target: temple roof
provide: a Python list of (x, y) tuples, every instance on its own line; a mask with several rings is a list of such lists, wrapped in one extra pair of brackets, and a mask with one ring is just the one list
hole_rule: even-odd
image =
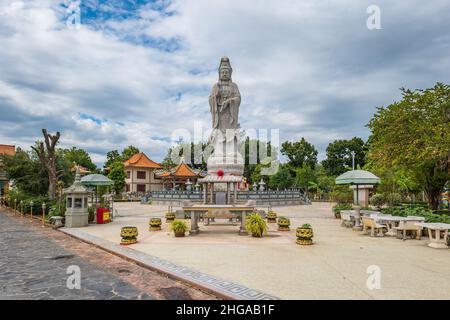
[(124, 162), (125, 169), (127, 167), (151, 168), (154, 169), (161, 169), (162, 167), (161, 165), (155, 162), (146, 156), (145, 153), (140, 153), (133, 155), (131, 158)]
[(193, 170), (190, 166), (185, 163), (183, 159), (182, 159), (180, 163), (177, 166), (177, 167), (168, 171), (166, 170), (162, 170), (155, 172), (157, 176), (162, 177), (181, 177), (194, 178), (204, 175), (198, 170)]
[(6, 145), (0, 144), (0, 155), (7, 155), (11, 156), (15, 155), (16, 151), (15, 150), (15, 146), (13, 145)]

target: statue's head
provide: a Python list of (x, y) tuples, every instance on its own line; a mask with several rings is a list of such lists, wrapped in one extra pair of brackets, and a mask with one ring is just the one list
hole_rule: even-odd
[(228, 57), (223, 57), (221, 60), (219, 68), (219, 79), (223, 81), (230, 81), (231, 79), (232, 70), (229, 59)]

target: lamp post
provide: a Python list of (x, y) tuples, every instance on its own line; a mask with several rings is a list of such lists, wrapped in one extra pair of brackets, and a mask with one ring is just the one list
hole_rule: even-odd
[(46, 206), (45, 201), (42, 205), (42, 227), (45, 227), (45, 218)]
[(20, 208), (21, 218), (22, 220), (24, 216), (23, 207), (23, 200), (21, 200), (19, 204)]
[(16, 215), (17, 207), (17, 198), (15, 198), (14, 201), (14, 217)]
[(30, 201), (30, 222), (32, 222), (33, 216), (33, 201)]

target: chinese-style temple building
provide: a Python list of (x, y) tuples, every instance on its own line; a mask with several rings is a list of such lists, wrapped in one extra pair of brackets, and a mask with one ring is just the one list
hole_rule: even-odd
[(163, 189), (166, 190), (168, 189), (185, 190), (192, 188), (197, 184), (197, 180), (205, 176), (205, 174), (198, 170), (195, 170), (185, 163), (184, 159), (181, 159), (180, 163), (173, 169), (167, 170), (162, 170), (155, 172), (156, 176), (162, 180)]
[(125, 184), (126, 182), (125, 191), (128, 192), (140, 192), (144, 193), (146, 192), (163, 190), (161, 180), (155, 177), (155, 170), (159, 170), (163, 168), (160, 164), (155, 162), (148, 157), (143, 153), (139, 153), (132, 156), (131, 158), (124, 162), (125, 171), (126, 175)]
[[(0, 196), (4, 196), (7, 191), (9, 187), (9, 181), (6, 176), (6, 174), (3, 169), (1, 162), (0, 163)], [(15, 155), (16, 151), (15, 150), (15, 146), (11, 145), (6, 145), (0, 144), (0, 155), (8, 155), (12, 156)]]

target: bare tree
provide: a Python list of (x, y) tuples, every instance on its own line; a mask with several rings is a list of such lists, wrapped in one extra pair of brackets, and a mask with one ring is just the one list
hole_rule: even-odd
[[(38, 142), (37, 146), (30, 147), (35, 151), (39, 158), (42, 164), (47, 170), (49, 179), (49, 183), (48, 196), (51, 200), (55, 199), (56, 195), (56, 189), (58, 177), (56, 165), (56, 156), (55, 149), (57, 144), (60, 137), (60, 132), (58, 132), (54, 135), (48, 134), (46, 129), (42, 129), (44, 137), (44, 142), (40, 141)], [(45, 141), (45, 147), (43, 146)]]

